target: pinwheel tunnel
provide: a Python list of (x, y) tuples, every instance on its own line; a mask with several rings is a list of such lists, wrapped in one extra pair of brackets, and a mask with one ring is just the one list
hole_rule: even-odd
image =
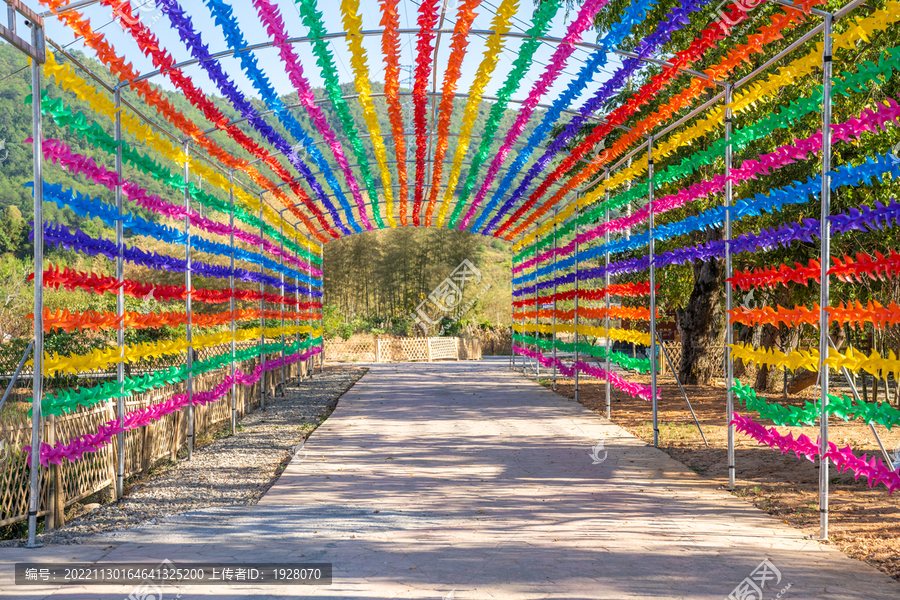
[[(894, 279), (900, 262), (873, 232), (896, 228), (900, 206), (888, 195), (900, 172), (895, 144), (900, 108), (893, 96), (851, 115), (834, 116), (832, 104), (879, 89), (895, 91), (900, 59), (895, 27), (900, 11), (898, 1), (775, 0), (752, 7), (687, 0), (672, 3), (544, 0), (531, 7), (514, 0), (345, 1), (328, 10), (312, 0), (205, 1), (189, 8), (176, 0), (154, 2), (42, 0), (43, 15), (18, 0), (9, 0), (9, 21), (0, 34), (31, 59), (33, 127), (34, 371), (50, 378), (116, 368), (115, 382), (45, 393), (35, 376), (29, 461), (30, 492), (0, 520), (29, 520), (29, 543), (33, 543), (37, 518), (49, 512), (41, 494), (52, 466), (88, 460), (101, 449), (117, 447), (115, 482), (122, 493), (126, 436), (171, 413), (185, 414), (191, 452), (195, 406), (232, 401), (237, 388), (323, 360), (323, 247), (346, 236), (399, 227), (448, 228), (511, 243), (513, 368), (548, 369), (575, 380), (593, 377), (612, 391), (644, 399), (658, 433), (659, 352), (639, 358), (614, 351), (616, 341), (657, 348), (659, 273), (675, 267), (720, 264), (725, 274), (725, 349), (729, 474), (734, 485), (734, 433), (820, 462), (821, 536), (827, 537), (829, 464), (895, 491), (900, 481), (887, 452), (871, 461), (828, 440), (828, 415), (864, 420), (874, 432), (900, 423), (900, 410), (854, 397), (829, 395), (829, 378), (842, 371), (900, 376), (900, 359), (830, 347), (830, 326), (900, 323), (900, 307), (832, 304), (828, 282)], [(732, 376), (736, 361), (817, 373), (822, 400), (802, 410), (767, 401)], [(734, 340), (734, 326), (764, 323), (818, 327), (819, 348), (781, 353)], [(93, 435), (67, 440), (41, 439), (40, 417), (60, 415), (108, 402), (115, 417)], [(65, 355), (46, 352), (43, 335), (55, 328), (116, 330), (118, 347)], [(734, 294), (778, 285), (819, 287), (814, 308), (743, 307)], [(115, 313), (50, 311), (43, 300), (57, 288), (116, 295)], [(114, 262), (115, 276), (44, 261), (45, 247)], [(745, 256), (793, 247), (813, 248), (800, 263), (739, 270)], [(115, 231), (115, 240), (45, 219), (45, 206), (68, 209)], [(125, 397), (175, 384), (185, 391), (158, 405), (128, 413)], [(187, 357), (179, 367), (129, 377), (128, 364), (167, 354)], [(820, 423), (819, 442), (767, 429), (747, 413), (754, 411), (779, 426)], [(126, 344), (127, 331), (184, 325), (184, 337)], [(831, 257), (831, 240), (856, 235), (869, 254)], [(179, 283), (166, 285), (126, 277), (126, 266), (170, 273)], [(766, 193), (742, 194), (790, 165), (806, 179), (767, 184)], [(125, 311), (126, 298), (151, 299), (168, 307), (143, 314)], [(861, 156), (848, 150), (861, 140), (879, 139), (882, 151)], [(831, 196), (851, 197), (865, 190), (864, 203), (834, 210)], [(744, 114), (759, 103), (772, 103), (772, 112), (749, 121)], [(79, 190), (53, 181), (58, 172), (79, 178)], [(194, 387), (198, 373), (218, 373), (215, 385)], [(650, 374), (650, 385), (629, 380), (628, 372)], [(647, 305), (626, 307), (611, 301), (625, 296)], [(783, 132), (807, 124), (806, 138)], [(195, 359), (197, 351), (216, 348), (213, 358)], [(138, 236), (162, 251), (142, 249)], [(855, 60), (864, 43), (869, 60)], [(153, 179), (152, 191), (134, 181)], [(42, 135), (51, 124), (58, 140)]]

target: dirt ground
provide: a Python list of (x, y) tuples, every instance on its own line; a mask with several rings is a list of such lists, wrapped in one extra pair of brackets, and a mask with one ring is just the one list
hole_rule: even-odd
[[(891, 498), (882, 484), (871, 490), (865, 479), (855, 482), (852, 472), (839, 474), (832, 463), (830, 470), (829, 542), (849, 556), (866, 562), (900, 581), (900, 494)], [(808, 535), (819, 536), (818, 488), (818, 465), (759, 445), (748, 437), (736, 432), (735, 445), (736, 485), (732, 493)], [(685, 386), (685, 390), (709, 443), (709, 449), (705, 446), (674, 378), (662, 377), (658, 379), (662, 395), (658, 405), (661, 449), (696, 472), (699, 477), (714, 481), (724, 489), (728, 487), (724, 381), (720, 379), (709, 386)], [(620, 393), (611, 399), (611, 420), (649, 443), (653, 443), (651, 406), (649, 402)], [(837, 417), (829, 420), (829, 439), (842, 447), (849, 444), (856, 454), (881, 455), (870, 428), (861, 421), (846, 423)], [(579, 401), (602, 416), (606, 414), (605, 384), (592, 380), (581, 379)], [(771, 401), (799, 406), (812, 397), (812, 389), (799, 395), (783, 398), (781, 391), (762, 395)], [(894, 454), (900, 446), (900, 428), (888, 433), (882, 426), (876, 426), (889, 453)], [(818, 439), (818, 427), (779, 428), (780, 432), (794, 431), (795, 437), (803, 432), (814, 441)], [(557, 393), (574, 398), (574, 381), (558, 378)], [(630, 380), (649, 383), (649, 376), (631, 375)], [(774, 423), (759, 420), (757, 412), (749, 415), (769, 428)], [(736, 401), (735, 412), (745, 412)]]

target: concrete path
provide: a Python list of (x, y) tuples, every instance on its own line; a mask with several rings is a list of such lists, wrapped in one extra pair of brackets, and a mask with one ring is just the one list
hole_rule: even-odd
[[(12, 563), (23, 561), (141, 561), (328, 562), (334, 565), (334, 584), (320, 587), (194, 587), (168, 590), (162, 598), (332, 598), (534, 599), (539, 598), (616, 599), (719, 599), (726, 598), (768, 558), (770, 565), (762, 599), (897, 599), (900, 585), (873, 568), (819, 544), (725, 492), (718, 491), (677, 462), (581, 406), (549, 392), (506, 369), (506, 361), (376, 366), (342, 398), (331, 418), (319, 428), (258, 506), (199, 511), (167, 519), (163, 524), (107, 536), (92, 546), (49, 547), (37, 550), (0, 549), (0, 598), (121, 599), (135, 591), (126, 587), (12, 587)], [(760, 600), (756, 595), (737, 595), (733, 597)]]

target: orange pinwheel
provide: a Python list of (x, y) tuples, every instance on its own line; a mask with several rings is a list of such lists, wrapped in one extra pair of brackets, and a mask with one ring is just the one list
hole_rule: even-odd
[[(779, 306), (775, 309), (768, 307), (753, 309), (741, 307), (729, 311), (731, 323), (740, 323), (748, 325), (762, 324), (796, 326), (806, 324), (819, 327), (819, 304), (814, 304), (812, 310), (802, 305), (791, 309)], [(827, 308), (830, 323), (847, 324), (860, 328), (866, 323), (872, 323), (876, 328), (881, 329), (888, 325), (900, 324), (900, 306), (893, 302), (887, 307), (871, 299), (865, 307), (858, 301)]]

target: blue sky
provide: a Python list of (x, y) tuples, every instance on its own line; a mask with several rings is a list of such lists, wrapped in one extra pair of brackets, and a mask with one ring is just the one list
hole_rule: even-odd
[[(98, 4), (82, 11), (96, 29), (100, 28), (121, 55), (126, 56), (142, 74), (154, 70), (152, 64), (139, 50), (133, 39), (111, 20), (111, 10)], [(140, 7), (141, 18), (161, 40), (163, 46), (179, 60), (191, 58), (185, 46), (169, 27), (168, 19), (156, 8), (153, 0), (133, 0), (133, 6)], [(227, 50), (224, 38), (201, 0), (181, 0), (212, 52)], [(250, 2), (246, 0), (231, 3), (246, 38), (251, 44), (269, 40)], [(293, 91), (275, 50), (268, 49), (257, 51), (260, 62), (278, 91), (283, 94)], [(483, 36), (472, 35), (457, 93), (467, 92), (484, 51)], [(560, 93), (580, 69), (588, 55), (587, 49), (578, 49), (570, 59), (564, 73), (542, 101), (548, 103)], [(544, 44), (514, 99), (523, 100), (542, 72), (554, 49), (548, 44)], [(508, 39), (505, 51), (486, 92), (488, 96), (493, 95), (503, 82), (520, 44), (520, 40)], [(52, 16), (47, 18), (47, 31), (50, 38), (71, 48), (85, 50), (91, 57), (94, 53), (73, 38), (72, 32)], [(277, 0), (289, 35), (298, 37), (308, 35), (291, 0)], [(365, 38), (369, 67), (373, 80), (383, 81), (383, 66), (379, 35)], [(342, 82), (352, 82), (348, 49), (342, 38), (330, 41)], [(296, 44), (295, 49), (300, 57), (306, 76), (314, 86), (320, 86), (322, 81), (308, 44)], [(377, 0), (362, 0), (360, 4), (364, 30), (380, 30), (380, 8)], [(338, 0), (319, 4), (328, 32), (343, 32)], [(500, 0), (482, 0), (474, 26), (475, 30), (488, 30)], [(416, 29), (418, 3), (411, 0), (402, 0), (400, 4), (400, 28)], [(513, 31), (524, 32), (530, 24), (533, 8), (532, 0), (520, 0), (520, 7), (513, 24)], [(249, 95), (255, 95), (234, 59), (225, 58), (223, 64), (242, 90)], [(562, 9), (554, 21), (549, 36), (562, 37), (575, 14), (567, 15)], [(414, 65), (414, 35), (402, 35), (401, 42), (403, 64)], [(439, 90), (449, 51), (450, 35), (444, 35), (441, 41), (437, 75)], [(185, 70), (207, 93), (216, 93), (215, 88), (200, 68), (195, 66)], [(457, 0), (448, 0), (447, 18), (443, 27), (451, 30), (455, 21)], [(578, 107), (603, 80), (599, 79), (587, 88), (572, 107)], [(615, 57), (611, 57), (604, 78), (620, 63)], [(587, 42), (596, 42), (596, 34), (591, 31), (583, 39)], [(157, 77), (155, 83), (172, 88), (164, 78)], [(34, 9), (38, 2), (29, 1)]]

